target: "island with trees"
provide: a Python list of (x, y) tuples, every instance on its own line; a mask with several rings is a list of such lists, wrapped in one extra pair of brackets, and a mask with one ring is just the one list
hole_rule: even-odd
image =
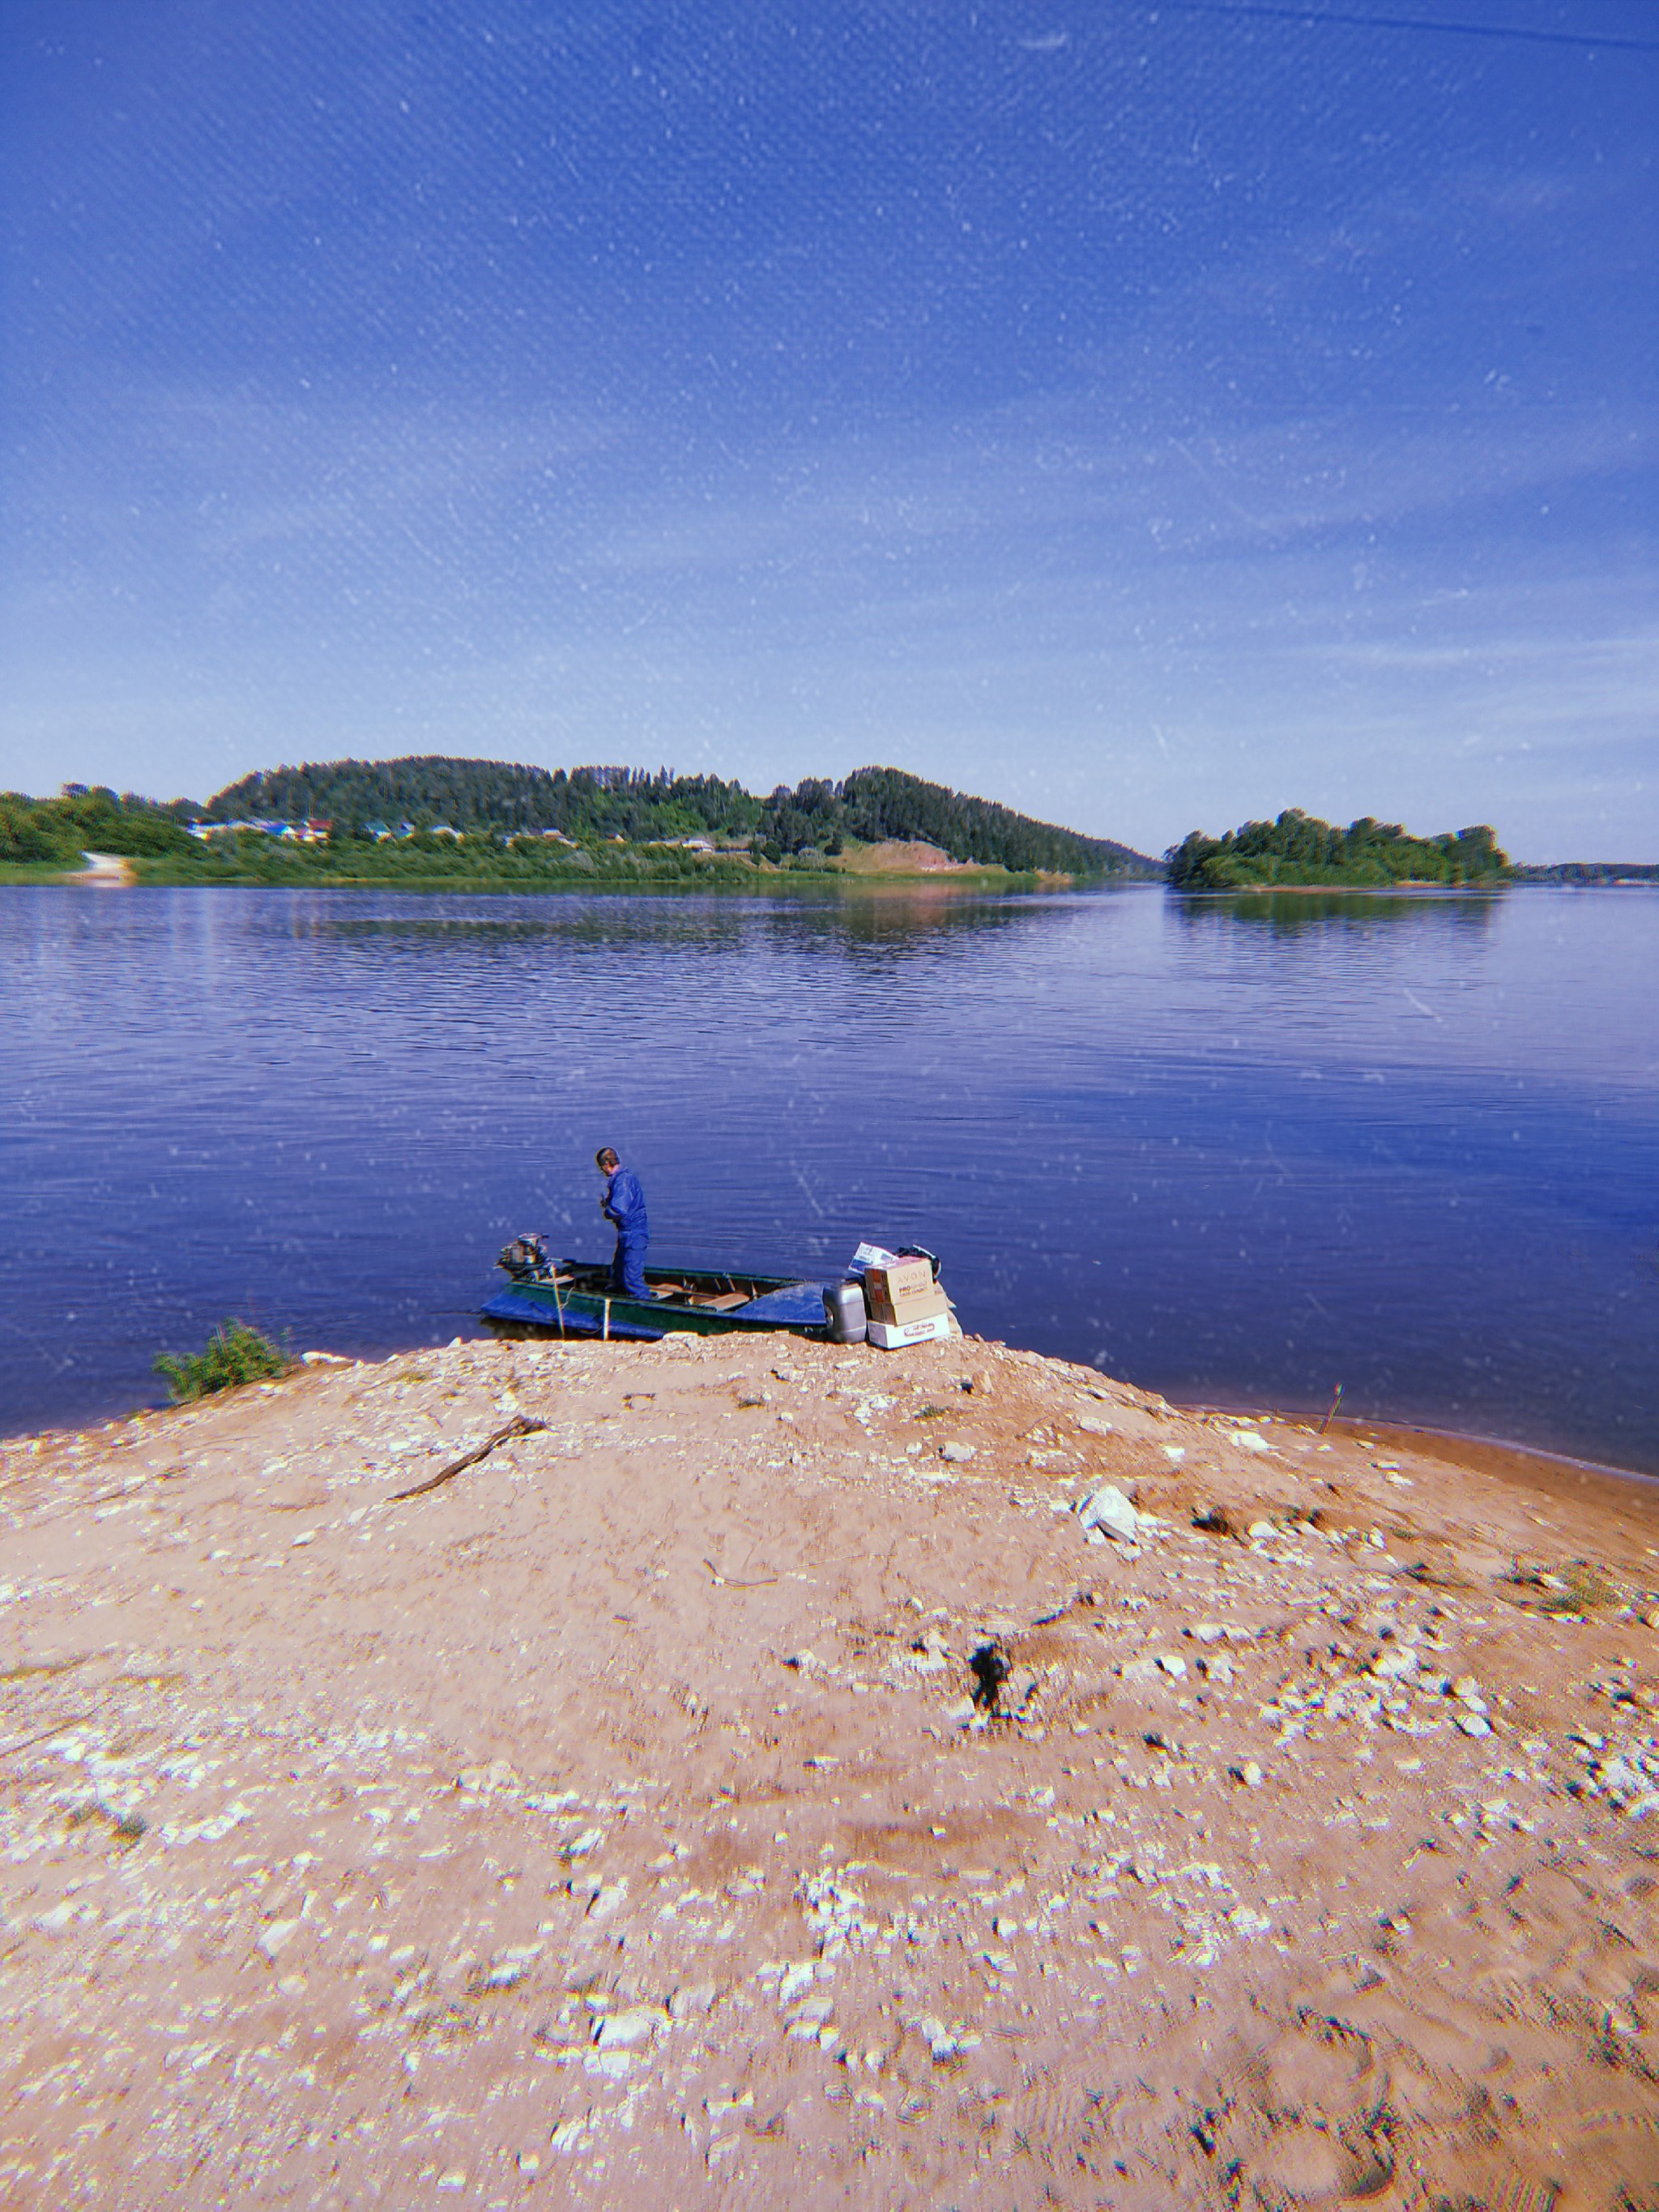
[(1513, 872), (1490, 826), (1480, 825), (1426, 837), (1410, 835), (1402, 826), (1362, 817), (1344, 829), (1290, 808), (1273, 821), (1251, 821), (1217, 839), (1195, 830), (1165, 854), (1167, 880), (1173, 890), (1197, 893), (1312, 887), (1380, 889), (1410, 885), (1488, 886), (1510, 881)]

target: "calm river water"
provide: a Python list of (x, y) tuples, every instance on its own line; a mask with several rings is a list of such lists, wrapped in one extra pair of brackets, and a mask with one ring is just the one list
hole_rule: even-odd
[(0, 890), (0, 1156), (9, 1233), (0, 1261), (0, 1428), (12, 1431), (161, 1401), (153, 1352), (195, 1346), (228, 1314), (312, 1346), (364, 1352), (470, 1334), (501, 1243), (532, 1226), (578, 1254), (605, 1250), (592, 1152), (612, 1142), (647, 1187), (656, 1259), (834, 1271), (861, 1237), (933, 1247), (968, 1329), (1097, 1364), (1179, 1399), (1322, 1410), (1340, 1381), (1350, 1409), (1475, 1431), (1659, 1474), (1659, 895), (1644, 890), (1182, 902), (1157, 890), (988, 900), (933, 891), (760, 901), (567, 896), (530, 899), (27, 888)]

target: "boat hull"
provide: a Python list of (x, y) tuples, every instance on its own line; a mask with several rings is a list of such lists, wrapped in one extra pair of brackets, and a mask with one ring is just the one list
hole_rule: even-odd
[[(641, 1299), (619, 1295), (594, 1285), (603, 1268), (578, 1266), (573, 1280), (536, 1279), (512, 1281), (491, 1295), (481, 1309), (483, 1319), (498, 1324), (532, 1328), (560, 1335), (652, 1342), (677, 1332), (704, 1336), (782, 1333), (828, 1339), (821, 1283), (710, 1269), (647, 1270), (647, 1282), (674, 1286), (671, 1294)], [(744, 1295), (741, 1304), (726, 1310), (694, 1301), (696, 1297), (736, 1297), (739, 1285)]]

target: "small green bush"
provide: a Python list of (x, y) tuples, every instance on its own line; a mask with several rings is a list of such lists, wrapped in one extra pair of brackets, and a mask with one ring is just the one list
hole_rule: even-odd
[(237, 1320), (228, 1320), (213, 1333), (204, 1352), (180, 1356), (159, 1353), (152, 1364), (155, 1371), (167, 1378), (174, 1404), (184, 1403), (244, 1383), (276, 1378), (285, 1374), (293, 1364), (284, 1352), (259, 1331)]

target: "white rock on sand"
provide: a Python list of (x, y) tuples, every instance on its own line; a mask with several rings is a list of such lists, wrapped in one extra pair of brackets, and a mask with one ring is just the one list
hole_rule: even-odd
[[(1326, 2203), (1607, 2207), (1655, 2201), (1658, 2063), (1654, 1506), (1650, 1490), (1368, 1431), (1364, 1441), (1263, 1420), (1263, 1449), (1097, 1375), (969, 1340), (899, 1353), (713, 1342), (653, 1347), (457, 1345), (374, 1365), (325, 1363), (200, 1407), (1, 1447), (4, 1977), (0, 2200), (9, 2206), (516, 2203), (556, 2172), (557, 2202), (1182, 2206)], [(1077, 1502), (1114, 1493), (1133, 1516), (1132, 1542), (1081, 1547)], [(448, 1481), (396, 1502), (498, 1431), (509, 1411), (541, 1422)], [(973, 1656), (993, 1644), (1007, 1667), (993, 1706), (974, 1704)], [(949, 1413), (949, 1481), (929, 1425)]]

